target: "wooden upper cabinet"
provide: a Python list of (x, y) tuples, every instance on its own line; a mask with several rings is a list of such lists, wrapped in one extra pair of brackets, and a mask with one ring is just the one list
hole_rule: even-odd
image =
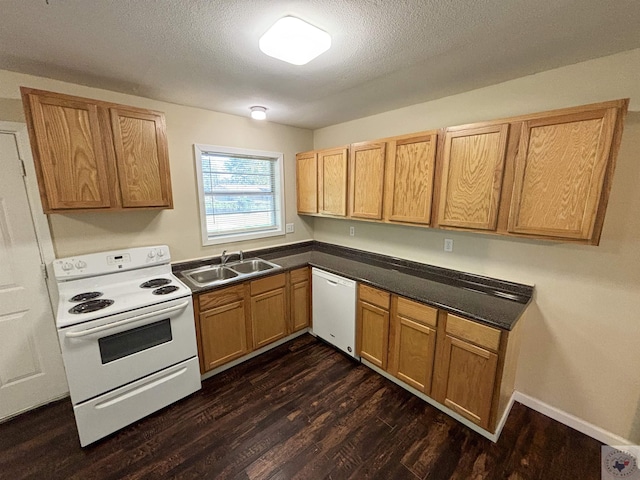
[(45, 212), (57, 210), (107, 208), (111, 203), (105, 157), (97, 107), (87, 101), (56, 96), (30, 94), (26, 97), (25, 105), (30, 111), (29, 119), (32, 146), (41, 193), (42, 201)]
[(445, 133), (443, 150), (441, 160), (441, 173), (440, 177), (437, 221), (440, 226), (456, 227), (469, 229), (496, 230), (507, 143), (509, 123), (495, 125), (455, 127), (448, 128)]
[(318, 152), (318, 207), (319, 213), (337, 216), (347, 216), (347, 192), (348, 148), (336, 148)]
[(385, 196), (385, 221), (429, 225), (431, 220), (431, 213), (437, 134), (433, 133), (403, 138), (393, 139), (388, 142)]
[(22, 87), (21, 91), (43, 206), (45, 213), (99, 210), (118, 210), (130, 208), (173, 208), (165, 122), (163, 113)]
[(172, 207), (172, 199), (165, 120), (163, 114), (128, 108), (117, 107), (110, 109), (110, 113), (113, 135), (117, 168), (123, 207)]
[(313, 214), (318, 213), (318, 179), (317, 156), (317, 152), (305, 152), (296, 155), (296, 188), (297, 212), (304, 214)]
[(511, 233), (570, 239), (590, 240), (598, 244), (603, 218), (608, 194), (607, 175), (609, 167), (612, 172), (617, 148), (612, 149), (619, 112), (618, 108), (611, 107), (535, 119), (523, 122), (516, 161), (508, 229)]
[(350, 161), (349, 190), (350, 194), (349, 211), (350, 216), (355, 218), (376, 219), (382, 219), (386, 146), (386, 142), (365, 142), (351, 145), (349, 161)]

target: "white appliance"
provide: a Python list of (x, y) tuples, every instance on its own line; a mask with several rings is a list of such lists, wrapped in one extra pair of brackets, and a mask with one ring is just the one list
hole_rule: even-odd
[(355, 351), (356, 333), (356, 282), (316, 268), (312, 268), (312, 291), (313, 333), (351, 356), (358, 358)]
[(169, 247), (162, 245), (91, 254), (54, 260), (53, 266), (59, 295), (56, 323), (81, 445), (85, 446), (196, 391), (201, 388), (191, 293), (190, 289), (171, 273)]

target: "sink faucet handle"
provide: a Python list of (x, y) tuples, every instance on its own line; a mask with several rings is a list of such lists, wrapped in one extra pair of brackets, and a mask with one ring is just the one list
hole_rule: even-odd
[(244, 255), (242, 250), (240, 250), (239, 253), (239, 257), (240, 261), (243, 261), (244, 259)]

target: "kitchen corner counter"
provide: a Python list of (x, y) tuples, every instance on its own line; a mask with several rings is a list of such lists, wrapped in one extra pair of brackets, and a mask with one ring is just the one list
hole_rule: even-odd
[[(443, 310), (469, 318), (485, 324), (510, 331), (522, 315), (531, 301), (534, 287), (442, 268), (325, 243), (312, 241), (301, 244), (250, 252), (251, 257), (256, 256), (277, 264), (285, 271), (306, 266), (314, 267), (421, 302)], [(187, 262), (174, 265), (174, 273), (198, 294), (237, 283), (233, 282), (213, 287), (196, 288), (180, 271), (212, 263), (210, 259), (206, 261)]]

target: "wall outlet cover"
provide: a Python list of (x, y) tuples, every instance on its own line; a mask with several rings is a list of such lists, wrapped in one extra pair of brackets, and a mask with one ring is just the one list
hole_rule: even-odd
[(351, 226), (349, 229), (349, 235), (351, 236), (355, 236), (355, 227)]
[(444, 251), (447, 252), (452, 252), (453, 250), (453, 239), (449, 239), (445, 238), (444, 241)]
[(287, 223), (286, 226), (286, 233), (294, 233), (295, 229), (294, 224), (292, 223)]

